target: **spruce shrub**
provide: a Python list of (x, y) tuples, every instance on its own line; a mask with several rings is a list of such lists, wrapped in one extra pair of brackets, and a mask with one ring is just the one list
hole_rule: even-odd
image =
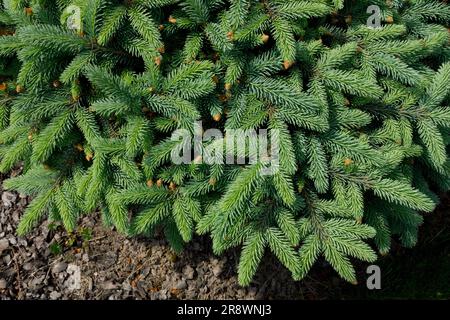
[[(100, 210), (104, 223), (130, 236), (147, 235), (162, 231), (176, 252), (196, 234), (210, 234), (216, 255), (232, 247), (243, 246), (238, 269), (240, 284), (249, 285), (266, 251), (271, 251), (297, 280), (304, 278), (317, 260), (323, 257), (346, 281), (357, 282), (352, 258), (372, 262), (377, 259), (376, 251), (386, 255), (395, 241), (407, 247), (416, 245), (419, 226), (423, 223), (423, 213), (432, 212), (439, 200), (436, 192), (450, 190), (450, 162), (448, 156), (450, 140), (450, 54), (448, 25), (450, 8), (445, 1), (423, 0), (398, 1), (290, 0), (2, 0), (0, 15), (0, 160), (0, 171), (6, 173), (22, 162), (23, 174), (4, 181), (4, 187), (34, 196), (17, 229), (22, 236), (46, 218), (61, 222), (70, 233), (81, 216)], [(268, 166), (267, 157), (248, 164), (205, 163), (200, 155), (190, 163), (173, 163), (173, 151), (188, 144), (172, 139), (172, 134), (181, 129), (193, 134), (200, 119), (204, 129), (218, 128), (224, 134), (233, 130), (266, 129), (270, 138), (278, 137), (279, 165), (271, 174), (262, 174)], [(222, 143), (225, 138), (200, 142), (200, 150)], [(237, 155), (237, 148), (227, 146), (222, 157)], [(250, 151), (240, 155), (247, 160), (252, 156)]]

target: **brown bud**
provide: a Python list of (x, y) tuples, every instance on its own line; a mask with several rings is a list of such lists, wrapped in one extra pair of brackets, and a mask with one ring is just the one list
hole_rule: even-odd
[(164, 180), (160, 179), (158, 180), (157, 181), (157, 187), (162, 187), (163, 185), (163, 181)]
[(170, 16), (168, 20), (170, 23), (174, 24), (177, 22), (177, 18), (176, 20), (173, 16)]
[(157, 66), (160, 66), (162, 62), (162, 57), (160, 56), (156, 56), (158, 57), (155, 57), (154, 61)]
[(22, 93), (26, 90), (25, 89), (23, 86), (19, 85), (17, 85), (16, 88), (16, 92), (18, 93)]
[(219, 99), (221, 102), (225, 102), (229, 100), (228, 96), (226, 95), (219, 95)]
[(169, 186), (169, 190), (174, 191), (175, 191), (177, 187), (175, 183), (174, 182), (170, 182)]
[(93, 158), (93, 154), (91, 153), (86, 154), (86, 157), (85, 157), (87, 161), (91, 161)]
[(165, 47), (163, 46), (159, 48), (158, 47), (157, 51), (162, 54), (165, 53)]
[(267, 43), (269, 41), (270, 37), (269, 35), (265, 34), (264, 33), (261, 37), (261, 39), (263, 43)]
[(0, 84), (0, 91), (5, 91), (7, 88), (7, 84), (4, 82)]
[(153, 187), (154, 185), (154, 184), (153, 180), (149, 179), (151, 180), (148, 180), (146, 184), (147, 184), (148, 187)]
[(228, 40), (232, 41), (234, 38), (234, 33), (231, 31), (227, 33), (227, 36)]
[(348, 158), (347, 157), (344, 161), (344, 165), (347, 166), (351, 166), (349, 165), (353, 164), (353, 160)]
[(26, 7), (25, 10), (25, 12), (27, 16), (31, 16), (33, 13), (33, 9), (30, 7)]
[(293, 65), (294, 63), (292, 61), (286, 60), (283, 62), (283, 65), (285, 69), (286, 70), (290, 69)]
[(61, 82), (59, 80), (55, 80), (53, 83), (53, 87), (57, 88), (61, 86)]
[(75, 147), (77, 150), (81, 152), (84, 151), (84, 147), (80, 144), (76, 144)]
[(226, 83), (225, 85), (225, 89), (226, 91), (230, 91), (232, 87), (233, 86), (229, 83)]
[(221, 120), (222, 116), (222, 114), (220, 113), (218, 113), (213, 116), (214, 121), (219, 122)]
[(386, 21), (389, 25), (390, 24), (394, 23), (394, 18), (392, 16), (388, 16), (387, 18), (386, 16)]
[(209, 180), (209, 184), (212, 186), (215, 186), (217, 182), (218, 181), (214, 178), (210, 178)]
[(350, 15), (345, 18), (345, 22), (350, 25), (352, 22), (352, 16)]

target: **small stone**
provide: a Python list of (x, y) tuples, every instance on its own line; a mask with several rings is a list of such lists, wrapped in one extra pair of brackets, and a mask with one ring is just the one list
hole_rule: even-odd
[(4, 192), (3, 192), (1, 197), (3, 202), (4, 206), (8, 207), (12, 207), (15, 202), (17, 198), (17, 196), (13, 193), (6, 191)]
[(193, 268), (189, 265), (184, 268), (183, 273), (186, 278), (186, 279), (191, 280), (194, 278), (194, 272), (195, 272)]
[(64, 262), (60, 262), (56, 264), (55, 264), (52, 269), (52, 271), (55, 275), (56, 274), (60, 273), (66, 270), (68, 265), (66, 265), (68, 264)]
[(4, 279), (0, 279), (0, 290), (8, 288), (7, 287), (7, 281)]
[(56, 291), (52, 291), (49, 296), (51, 300), (56, 300), (60, 298), (62, 296), (61, 293), (60, 293)]
[(222, 273), (223, 269), (221, 265), (217, 265), (213, 268), (212, 272), (213, 271), (214, 276), (218, 277), (221, 273)]
[(86, 252), (84, 255), (83, 253), (82, 260), (84, 262), (89, 262), (89, 256)]
[(9, 243), (14, 246), (15, 245), (17, 244), (17, 241), (15, 237), (11, 236), (10, 238), (9, 236)]
[(11, 257), (10, 255), (6, 255), (3, 259), (4, 263), (7, 265), (11, 262)]
[(181, 281), (177, 282), (174, 288), (178, 290), (183, 290), (187, 288), (187, 284), (185, 280), (179, 280)]
[[(73, 264), (69, 264), (67, 267), (67, 272), (70, 274), (75, 274), (80, 271), (80, 267), (76, 266), (78, 265)], [(99, 275), (96, 273), (94, 273), (94, 275)]]
[(12, 218), (15, 223), (18, 223), (20, 219), (19, 214), (19, 213), (16, 209), (12, 214)]
[(40, 276), (35, 278), (29, 282), (29, 285), (30, 289), (35, 290), (42, 288), (44, 285), (43, 280), (44, 282), (45, 276), (45, 274), (44, 274)]
[(107, 290), (113, 290), (117, 288), (117, 285), (115, 284), (111, 281), (108, 281), (102, 284), (101, 285), (102, 289)]
[(33, 269), (33, 265), (31, 263), (27, 263), (23, 265), (23, 269), (27, 271), (29, 271)]
[(0, 242), (0, 253), (5, 250), (9, 248), (9, 241), (6, 239), (1, 239)]

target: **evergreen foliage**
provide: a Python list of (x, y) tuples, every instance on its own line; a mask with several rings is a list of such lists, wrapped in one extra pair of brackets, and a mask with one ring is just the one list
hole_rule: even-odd
[[(242, 285), (249, 285), (265, 253), (271, 251), (297, 280), (305, 277), (318, 259), (325, 259), (346, 281), (357, 282), (351, 259), (375, 262), (377, 251), (385, 255), (397, 239), (406, 247), (414, 246), (424, 213), (433, 211), (439, 200), (435, 192), (450, 190), (450, 57), (449, 34), (450, 8), (445, 1), (429, 0), (319, 0), (315, 1), (299, 0), (2, 0), (0, 9), (0, 170), (4, 173), (23, 162), (23, 174), (5, 181), (3, 186), (35, 197), (22, 218), (18, 232), (25, 235), (47, 216), (73, 231), (80, 217), (100, 209), (105, 224), (129, 235), (151, 235), (161, 229), (176, 252), (196, 234), (211, 234), (215, 254), (242, 245), (238, 279)], [(171, 151), (180, 144), (170, 139), (172, 131), (182, 128), (193, 132), (197, 120), (203, 120), (204, 128), (233, 129), (264, 129), (280, 135), (280, 170), (271, 177), (260, 174), (267, 164), (240, 165), (195, 163), (176, 165), (170, 162)], [(375, 4), (381, 8), (382, 27), (369, 29), (367, 7)], [(68, 6), (80, 7), (82, 25), (74, 30), (67, 27)]]

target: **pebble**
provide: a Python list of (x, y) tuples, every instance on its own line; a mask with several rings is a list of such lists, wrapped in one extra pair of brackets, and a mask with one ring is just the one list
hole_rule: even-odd
[(80, 267), (75, 264), (69, 264), (67, 267), (67, 273), (72, 274), (76, 274), (80, 271)]
[(52, 291), (49, 296), (51, 300), (55, 300), (59, 299), (62, 295), (62, 294), (56, 291)]
[(0, 289), (6, 289), (7, 287), (7, 281), (4, 279), (0, 279)]
[(42, 287), (43, 286), (43, 282), (45, 278), (45, 274), (41, 275), (43, 276), (37, 277), (33, 279), (29, 282), (29, 286), (32, 290), (36, 290)]
[(15, 245), (17, 244), (17, 241), (15, 237), (11, 236), (9, 238), (9, 243), (14, 246)]
[(195, 272), (193, 268), (189, 265), (188, 265), (184, 268), (183, 273), (186, 278), (186, 279), (191, 280), (194, 278), (194, 272)]
[(175, 289), (182, 290), (186, 289), (187, 288), (187, 284), (185, 280), (181, 280), (177, 282), (175, 286)]
[(3, 259), (4, 263), (7, 265), (11, 262), (11, 257), (10, 255), (6, 255)]
[(0, 253), (5, 250), (9, 248), (9, 241), (6, 239), (1, 239), (0, 242)]
[(26, 263), (23, 265), (23, 269), (27, 271), (29, 271), (33, 269), (33, 265), (30, 263)]
[(220, 275), (222, 273), (223, 269), (221, 265), (217, 265), (213, 268), (212, 272), (213, 271), (214, 276), (216, 276), (216, 277)]
[(117, 288), (117, 285), (115, 284), (111, 281), (108, 281), (106, 282), (102, 284), (101, 283), (101, 288), (105, 290), (113, 290)]
[(13, 212), (12, 217), (13, 221), (17, 223), (17, 221), (18, 223), (20, 219), (19, 217), (19, 213), (17, 210)]
[(6, 192), (3, 192), (1, 197), (3, 202), (4, 206), (8, 207), (12, 207), (17, 198), (16, 194), (12, 193), (8, 191), (4, 191)]
[(60, 273), (66, 270), (68, 265), (66, 265), (68, 264), (64, 262), (60, 262), (56, 264), (55, 264), (52, 269), (52, 271), (55, 275), (56, 274)]

